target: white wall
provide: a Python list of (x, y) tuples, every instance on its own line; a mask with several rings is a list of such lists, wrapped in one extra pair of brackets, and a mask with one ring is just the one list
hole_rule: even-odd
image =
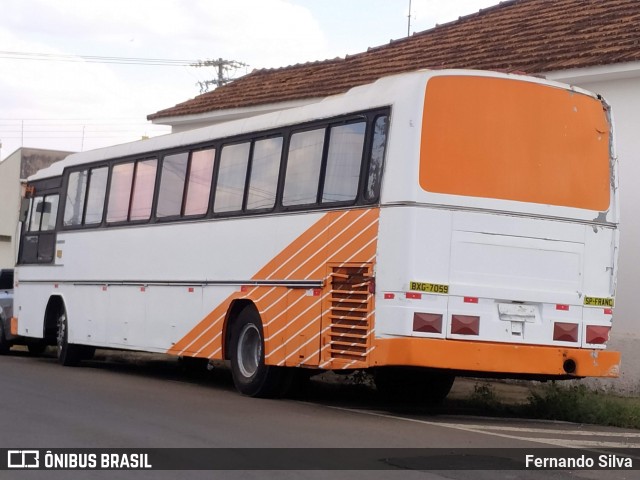
[(19, 210), (21, 194), (20, 174), (21, 154), (19, 149), (0, 163), (0, 268), (9, 268), (15, 266), (15, 237), (19, 214)]
[(562, 78), (562, 71), (548, 77), (576, 85), (602, 95), (612, 107), (620, 172), (619, 184), (621, 212), (619, 269), (616, 300), (611, 337), (608, 348), (622, 352), (622, 374), (619, 380), (607, 383), (617, 390), (629, 393), (640, 393), (640, 187), (640, 72), (630, 78), (607, 79), (605, 74), (602, 79), (588, 77)]

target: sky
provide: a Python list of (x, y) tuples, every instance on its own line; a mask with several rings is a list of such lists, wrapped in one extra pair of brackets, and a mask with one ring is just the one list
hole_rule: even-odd
[(200, 61), (214, 59), (232, 60), (246, 65), (228, 73), (230, 77), (237, 77), (259, 68), (274, 68), (354, 54), (407, 36), (409, 8), (411, 2), (411, 33), (422, 31), (496, 4), (496, 0), (284, 0), (3, 0), (0, 15), (0, 161), (21, 147), (82, 151), (168, 133), (171, 127), (152, 124), (145, 119), (147, 115), (197, 96), (200, 92), (199, 82), (215, 78), (213, 68), (190, 66)]

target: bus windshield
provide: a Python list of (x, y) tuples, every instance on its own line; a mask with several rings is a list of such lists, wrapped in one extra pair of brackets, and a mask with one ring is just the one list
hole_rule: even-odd
[(429, 80), (426, 89), (422, 130), (419, 182), (422, 188), (429, 192), (517, 201), (602, 211), (608, 210), (610, 203), (610, 128), (608, 114), (596, 98), (567, 89), (551, 87), (526, 81), (475, 76), (438, 76)]

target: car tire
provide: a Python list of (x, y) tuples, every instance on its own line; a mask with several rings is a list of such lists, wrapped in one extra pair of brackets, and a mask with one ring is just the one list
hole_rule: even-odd
[(0, 319), (0, 355), (3, 355), (9, 353), (11, 346), (11, 344), (7, 339), (5, 334), (4, 321), (1, 317)]

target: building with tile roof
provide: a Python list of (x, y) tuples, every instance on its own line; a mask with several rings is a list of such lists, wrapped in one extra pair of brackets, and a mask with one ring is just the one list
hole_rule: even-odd
[(369, 83), (383, 76), (425, 68), (466, 68), (542, 74), (573, 69), (623, 64), (640, 61), (640, 4), (635, 0), (511, 0), (397, 41), (351, 56), (273, 69), (256, 70), (224, 86), (148, 116), (155, 123), (177, 125), (224, 120), (318, 100), (326, 96), (341, 93), (355, 86)]
[(485, 69), (541, 75), (550, 79), (573, 84), (603, 95), (612, 106), (616, 132), (617, 155), (620, 162), (621, 240), (616, 308), (610, 346), (623, 352), (622, 381), (615, 386), (632, 391), (640, 384), (640, 323), (635, 302), (638, 295), (635, 289), (640, 283), (640, 217), (636, 210), (640, 200), (640, 191), (634, 183), (640, 176), (640, 9), (640, 0), (511, 0), (411, 36), (351, 56), (273, 69), (257, 70), (224, 86), (148, 116), (155, 123), (172, 125), (174, 131), (181, 131), (218, 122), (316, 102), (327, 96), (341, 93), (355, 86), (369, 83), (383, 76), (424, 68), (436, 69), (453, 68)]

